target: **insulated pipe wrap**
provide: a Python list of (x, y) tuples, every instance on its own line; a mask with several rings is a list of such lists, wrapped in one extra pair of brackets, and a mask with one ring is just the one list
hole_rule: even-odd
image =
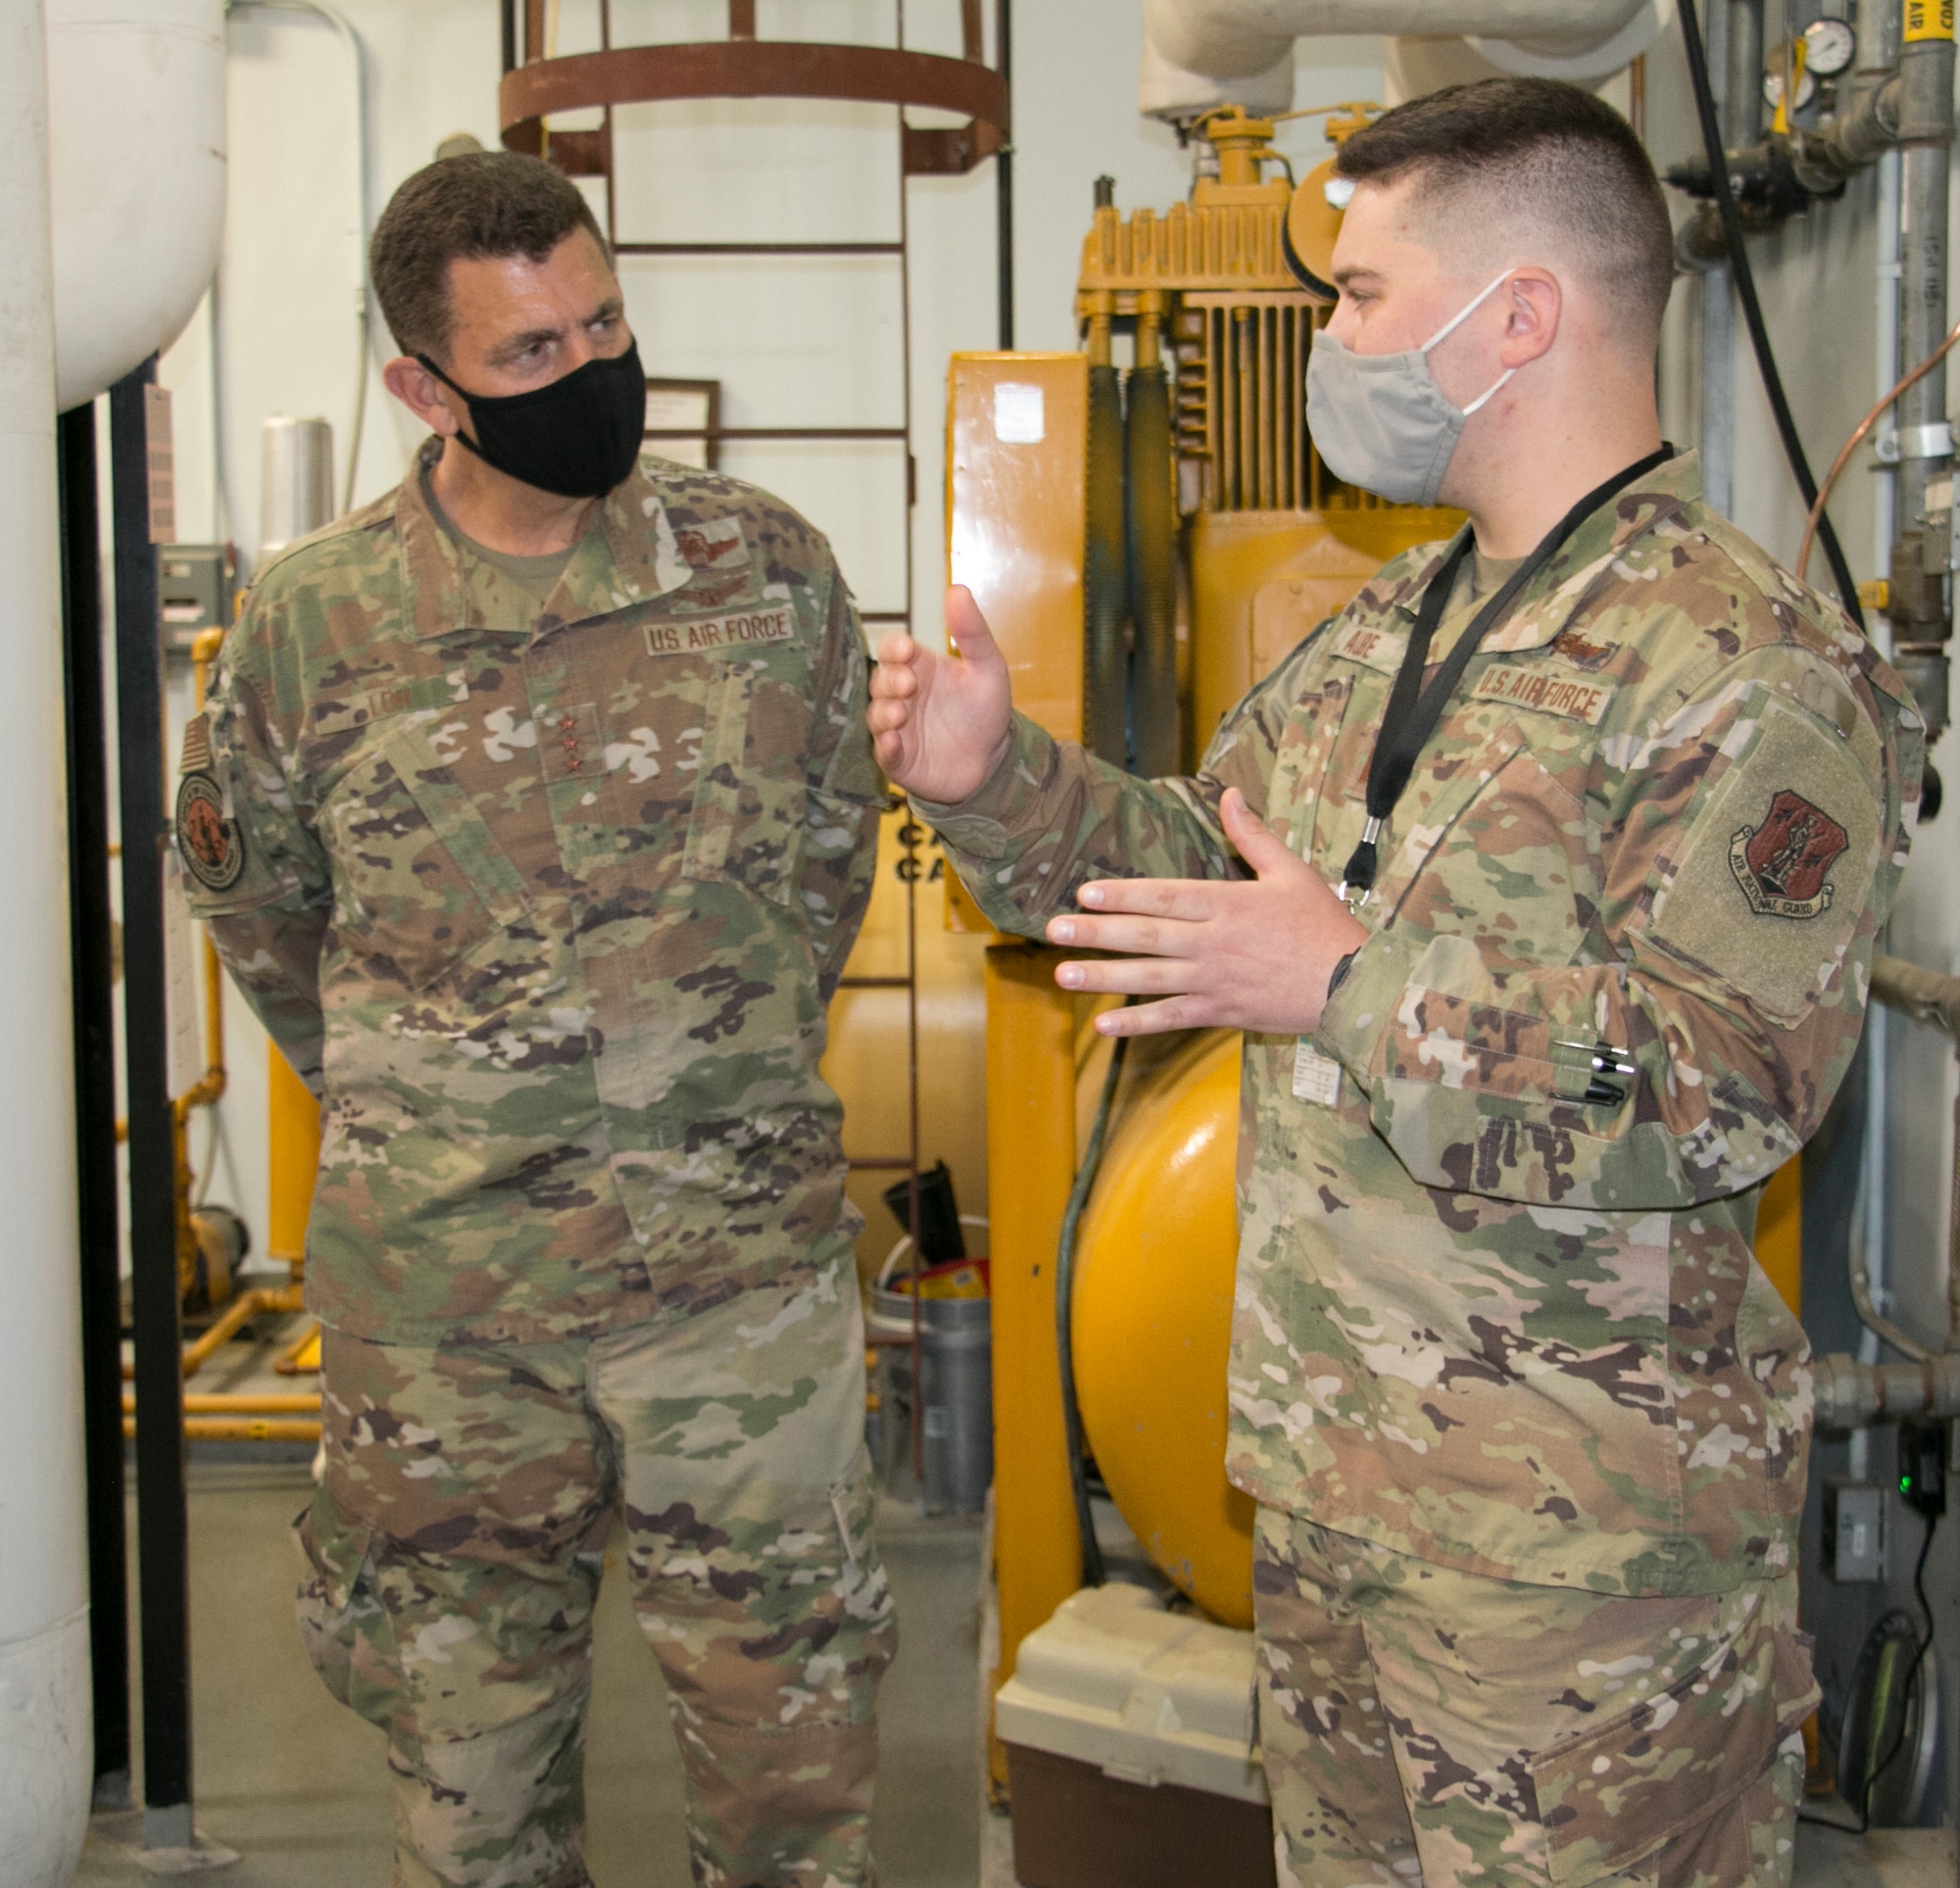
[(50, 168), (52, 196), (58, 404), (62, 411), (96, 396), (180, 333), (206, 291), (218, 262), (223, 227), (226, 178), (226, 64), (222, 0), (47, 0)]
[(9, 1888), (63, 1888), (73, 1879), (86, 1834), (93, 1771), (84, 1511), (77, 1183), (67, 890), (68, 866), (52, 244), (49, 213), (47, 50), (40, 3), (0, 6), (0, 116), (11, 144), (0, 177), (0, 562), (8, 573), (0, 601), (12, 723), (0, 752), (1, 848), (10, 896), (0, 908), (0, 955), (8, 974), (7, 1025), (0, 1035), (0, 1196), (7, 1200), (7, 1238), (0, 1246), (0, 1286), (12, 1353), (0, 1384), (0, 1874)]
[(1821, 1429), (1839, 1430), (1923, 1419), (1940, 1420), (1960, 1416), (1960, 1355), (1943, 1355), (1922, 1364), (1868, 1365), (1847, 1354), (1835, 1353), (1815, 1362), (1816, 1426)]
[(1113, 366), (1092, 364), (1088, 370), (1086, 534), (1084, 577), (1085, 644), (1084, 744), (1092, 753), (1119, 768), (1126, 766), (1128, 743), (1125, 550), (1124, 433), (1118, 374)]
[(1165, 369), (1161, 365), (1133, 368), (1128, 376), (1126, 422), (1126, 547), (1130, 611), (1134, 629), (1130, 730), (1134, 771), (1148, 779), (1180, 772), (1175, 625), (1176, 600), (1175, 547), (1176, 509), (1173, 493), (1169, 388)]

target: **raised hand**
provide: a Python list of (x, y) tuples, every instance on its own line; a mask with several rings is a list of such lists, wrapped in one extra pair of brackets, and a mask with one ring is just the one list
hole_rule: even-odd
[(1089, 915), (1056, 916), (1047, 928), (1050, 943), (1128, 954), (1112, 959), (1065, 961), (1055, 978), (1066, 989), (1155, 995), (1161, 1000), (1111, 1010), (1098, 1017), (1097, 1029), (1106, 1035), (1138, 1035), (1218, 1025), (1279, 1036), (1309, 1034), (1317, 1025), (1334, 966), (1371, 934), (1348, 912), (1314, 868), (1296, 855), (1254, 815), (1236, 788), (1224, 794), (1220, 811), (1226, 836), (1256, 876), (1253, 880), (1104, 880), (1086, 883), (1076, 895)]
[(928, 800), (951, 804), (967, 799), (990, 778), (1006, 752), (1012, 719), (1008, 669), (969, 590), (957, 585), (947, 592), (945, 610), (950, 647), (958, 650), (959, 660), (941, 655), (900, 631), (883, 639), (871, 680), (867, 721), (878, 761), (894, 784)]

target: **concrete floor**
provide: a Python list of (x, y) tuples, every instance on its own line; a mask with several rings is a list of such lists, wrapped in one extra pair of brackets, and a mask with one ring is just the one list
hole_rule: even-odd
[[(304, 1462), (195, 1460), (190, 1474), (196, 1820), (205, 1836), (240, 1852), (241, 1860), (214, 1878), (231, 1888), (383, 1888), (388, 1876), (389, 1812), (381, 1733), (336, 1705), (318, 1682), (299, 1646), (290, 1610), (296, 1564), (286, 1525), (308, 1499), (311, 1482)], [(977, 1688), (981, 1533), (979, 1518), (920, 1518), (908, 1504), (885, 1502), (879, 1531), (900, 1612), (902, 1650), (881, 1694), (881, 1776), (873, 1838), (884, 1879), (906, 1888), (975, 1888), (981, 1840)], [(587, 1769), (590, 1866), (598, 1888), (684, 1888), (689, 1883), (678, 1767), (657, 1670), (632, 1618), (623, 1581), (608, 1579), (597, 1614), (594, 1698)], [(131, 1817), (98, 1817), (77, 1884), (149, 1881), (128, 1846)]]

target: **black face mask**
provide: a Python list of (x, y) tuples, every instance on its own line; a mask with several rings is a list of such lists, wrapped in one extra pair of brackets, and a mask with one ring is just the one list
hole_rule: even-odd
[(476, 438), (458, 433), (458, 442), (495, 468), (523, 483), (564, 497), (603, 498), (630, 474), (640, 450), (645, 427), (646, 384), (635, 342), (620, 357), (593, 359), (564, 376), (525, 393), (500, 397), (474, 395), (462, 388), (423, 354), (415, 359), (466, 402)]

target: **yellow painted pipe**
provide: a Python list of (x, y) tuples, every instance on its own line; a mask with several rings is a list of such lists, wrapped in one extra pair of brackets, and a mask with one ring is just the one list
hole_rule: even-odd
[[(320, 1409), (319, 1394), (282, 1393), (218, 1393), (214, 1394), (186, 1394), (182, 1400), (186, 1415), (216, 1416), (299, 1415), (318, 1417)], [(125, 1391), (122, 1403), (124, 1416), (134, 1416), (135, 1398)]]
[[(1000, 1621), (1000, 1665), (992, 1679), (995, 1689), (1012, 1675), (1019, 1643), (1081, 1585), (1082, 1574), (1059, 1385), (1054, 1283), (1056, 1234), (1073, 1185), (1076, 1149), (1075, 1001), (1053, 983), (1058, 951), (1016, 943), (987, 949), (987, 1072), (990, 1190), (995, 1449), (995, 1550)], [(1004, 1786), (1004, 1755), (990, 1737), (990, 1771)]]
[[(318, 1442), (320, 1425), (316, 1421), (206, 1417), (186, 1419), (182, 1428), (187, 1441)], [(132, 1438), (136, 1434), (135, 1419), (124, 1416), (123, 1428), (124, 1438)]]
[[(238, 1295), (198, 1338), (184, 1347), (184, 1376), (190, 1378), (246, 1324), (256, 1316), (292, 1314), (305, 1309), (301, 1287), (295, 1285), (254, 1288)], [(133, 1366), (125, 1362), (122, 1373), (125, 1380), (133, 1378)]]

